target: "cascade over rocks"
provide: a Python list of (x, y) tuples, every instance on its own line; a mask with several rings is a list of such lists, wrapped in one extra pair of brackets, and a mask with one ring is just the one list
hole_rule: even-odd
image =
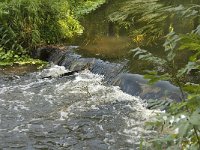
[[(71, 46), (62, 48), (54, 47), (43, 47), (38, 49), (33, 55), (35, 57), (58, 65), (63, 66), (71, 71), (71, 73), (81, 71), (88, 68), (92, 73), (97, 74), (104, 75), (105, 83), (111, 85), (119, 86), (122, 91), (134, 96), (139, 96), (143, 99), (147, 101), (147, 107), (151, 109), (159, 108), (163, 110), (167, 108), (167, 107), (173, 100), (180, 101), (180, 97), (181, 93), (179, 88), (173, 85), (167, 81), (159, 81), (152, 85), (148, 85), (148, 80), (144, 79), (142, 75), (126, 73), (124, 71), (125, 64), (119, 63), (113, 63), (94, 58), (84, 58), (80, 55), (75, 52), (76, 46)], [(66, 74), (69, 75), (73, 74)]]

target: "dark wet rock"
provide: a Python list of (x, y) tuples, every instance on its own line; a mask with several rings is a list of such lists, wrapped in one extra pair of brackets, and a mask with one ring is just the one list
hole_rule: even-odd
[(118, 86), (125, 92), (131, 95), (138, 96), (139, 96), (147, 101), (147, 108), (151, 109), (155, 109), (158, 108), (162, 110), (167, 108), (173, 100), (178, 101), (180, 101), (181, 93), (180, 89), (177, 87), (173, 85), (168, 81), (159, 81), (152, 85), (150, 85), (148, 84), (148, 80), (143, 77), (142, 75), (125, 73), (122, 73), (116, 77), (113, 82), (113, 85)]
[(79, 59), (77, 55), (70, 55), (68, 54), (65, 59), (66, 60), (62, 60), (62, 63), (57, 64), (60, 65), (62, 65), (66, 67), (67, 69), (72, 70), (82, 70), (86, 68), (90, 70), (93, 73), (97, 74), (104, 75), (105, 80), (109, 83), (111, 83), (112, 79), (116, 77), (122, 70), (123, 69), (123, 65), (115, 63), (105, 62), (99, 59), (91, 58), (83, 58), (79, 57)]
[(143, 79), (141, 75), (139, 75), (127, 74), (123, 73), (119, 75), (114, 79), (112, 84), (116, 86), (119, 86), (122, 90), (123, 91), (131, 95), (139, 96), (142, 92), (142, 88), (141, 85), (143, 84), (147, 84), (147, 81)]
[(170, 82), (166, 81), (159, 81), (152, 85), (148, 85), (148, 80), (146, 79), (141, 75), (136, 74), (122, 73), (115, 78), (113, 82), (113, 85), (119, 86), (123, 91), (131, 95), (139, 96), (143, 99), (166, 99), (168, 98), (179, 101), (180, 99), (181, 93), (179, 88), (171, 84)]
[[(82, 69), (80, 70), (75, 70), (64, 73), (58, 76), (58, 77), (62, 77), (74, 75), (74, 74), (79, 72), (84, 70)], [(50, 78), (48, 79), (54, 78), (56, 77), (49, 75), (51, 76), (45, 76), (40, 79), (45, 79)]]
[(75, 47), (76, 48), (78, 47), (71, 46), (69, 47), (64, 48), (66, 49), (60, 49), (53, 47), (49, 47), (41, 48), (36, 51), (34, 55), (34, 57), (47, 61), (52, 62), (55, 64), (63, 66), (71, 71), (83, 70), (83, 69), (87, 68), (93, 73), (97, 74), (104, 75), (105, 80), (107, 83), (111, 83), (114, 78), (120, 73), (121, 73), (124, 67), (124, 65), (122, 64), (106, 62), (102, 60), (94, 58), (82, 58), (81, 55), (76, 54), (74, 51)]

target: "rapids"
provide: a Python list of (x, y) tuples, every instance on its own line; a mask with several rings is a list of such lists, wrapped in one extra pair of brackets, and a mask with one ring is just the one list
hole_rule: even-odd
[[(118, 86), (115, 86), (104, 84), (104, 76), (92, 73), (88, 70), (84, 70), (71, 76), (61, 77), (58, 75), (68, 71), (62, 66), (53, 65), (52, 67), (39, 72), (30, 73), (22, 76), (15, 76), (12, 78), (4, 77), (0, 78), (0, 149), (7, 150), (47, 150), (45, 149), (60, 150), (66, 149), (75, 150), (84, 149), (88, 150), (121, 149), (139, 149), (141, 138), (151, 138), (155, 131), (144, 130), (144, 122), (153, 116), (153, 110), (149, 110), (145, 108), (145, 105), (139, 97), (132, 96), (122, 92)], [(54, 76), (52, 79), (43, 79), (43, 77), (49, 75)]]

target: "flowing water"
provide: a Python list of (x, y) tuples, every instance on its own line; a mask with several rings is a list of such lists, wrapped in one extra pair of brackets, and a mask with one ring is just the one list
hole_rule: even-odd
[[(84, 57), (90, 57), (85, 59), (80, 56), (73, 53), (61, 51), (51, 54), (48, 59), (46, 53), (38, 55), (43, 58), (52, 61), (56, 64), (65, 66), (68, 70), (63, 67), (53, 66), (42, 71), (21, 75), (27, 71), (23, 72), (24, 68), (19, 71), (20, 76), (14, 75), (10, 76), (5, 74), (14, 68), (3, 70), (3, 74), (0, 73), (0, 150), (83, 150), (104, 150), (108, 149), (115, 150), (119, 149), (123, 150), (136, 149), (140, 147), (141, 138), (150, 139), (156, 132), (144, 129), (144, 122), (150, 119), (154, 116), (154, 111), (146, 109), (144, 101), (138, 97), (129, 95), (121, 91), (119, 87), (104, 83), (105, 81), (110, 82), (117, 77), (121, 70), (125, 68), (128, 73), (135, 73), (144, 74), (143, 70), (152, 68), (152, 64), (137, 60), (128, 52), (136, 46), (126, 29), (119, 26), (108, 21), (108, 15), (112, 12), (119, 9), (117, 4), (126, 0), (117, 0), (105, 5), (86, 17), (86, 19), (81, 21), (85, 28), (85, 32), (82, 37), (76, 39), (72, 44), (81, 46), (76, 51)], [(133, 95), (136, 94), (134, 90), (138, 89), (147, 93), (154, 88), (150, 88), (143, 90), (139, 85), (135, 78), (144, 81), (140, 75), (122, 74), (120, 79), (115, 81), (116, 85), (121, 85), (121, 89)], [(156, 45), (152, 45), (144, 48), (159, 56), (163, 55), (162, 41)], [(73, 75), (62, 77), (58, 75), (69, 71), (78, 69), (88, 63), (92, 64), (90, 70), (83, 70)], [(168, 89), (173, 89), (173, 92), (179, 89), (170, 84), (162, 81), (164, 87)], [(192, 28), (187, 24), (182, 28), (178, 29), (182, 31), (186, 27), (191, 30)], [(118, 63), (109, 63), (95, 58), (106, 60)], [(186, 59), (181, 56), (179, 63), (180, 64)], [(47, 76), (55, 76), (51, 78), (43, 78)], [(182, 26), (181, 23), (175, 22), (175, 24)], [(120, 64), (125, 61), (126, 66)], [(152, 93), (154, 96), (159, 94)], [(16, 70), (12, 73), (16, 74)]]
[[(144, 129), (144, 122), (153, 116), (153, 111), (146, 109), (141, 99), (124, 93), (116, 86), (112, 86), (104, 85), (103, 80), (104, 76), (91, 73), (89, 70), (84, 70), (71, 76), (59, 77), (59, 74), (67, 72), (64, 67), (57, 66), (53, 66), (50, 68), (39, 72), (31, 73), (22, 76), (4, 77), (0, 78), (1, 83), (0, 88), (0, 149), (7, 150), (61, 150), (66, 149), (75, 150), (84, 149), (88, 150), (119, 149), (139, 149), (139, 146), (141, 138), (150, 138), (155, 133)], [(45, 79), (44, 77), (50, 75), (55, 77)]]

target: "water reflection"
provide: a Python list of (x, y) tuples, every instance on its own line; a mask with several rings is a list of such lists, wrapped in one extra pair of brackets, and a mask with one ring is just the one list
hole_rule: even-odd
[(89, 56), (89, 55), (93, 56), (95, 55), (101, 58), (101, 59), (105, 59), (106, 58), (110, 60), (116, 60), (121, 59), (121, 60), (127, 57), (128, 55), (128, 51), (126, 50), (131, 48), (131, 39), (127, 37), (123, 37), (105, 36), (99, 36), (101, 37), (97, 37), (92, 40), (89, 40), (81, 44), (78, 51), (82, 54), (85, 55), (85, 54)]
[[(160, 0), (147, 3), (147, 1), (117, 0), (115, 1), (110, 1), (95, 11), (84, 18), (81, 22), (85, 29), (83, 36), (75, 40), (73, 44), (81, 46), (78, 52), (87, 57), (93, 57), (100, 58), (104, 60), (116, 61), (120, 61), (125, 59), (129, 60), (127, 70), (132, 73), (137, 73), (144, 74), (144, 70), (152, 69), (153, 65), (146, 62), (138, 61), (137, 58), (133, 58), (131, 54), (129, 53), (130, 49), (140, 46), (143, 48), (148, 50), (157, 56), (165, 57), (163, 45), (165, 37), (164, 36), (169, 32), (169, 28), (172, 27), (176, 33), (186, 33), (190, 32), (198, 26), (199, 22), (198, 15), (194, 14), (198, 12), (195, 9), (190, 11), (185, 12), (187, 17), (183, 15), (185, 10), (193, 4), (199, 4), (199, 0), (187, 0), (167, 1)], [(189, 55), (187, 54), (183, 55), (181, 53), (178, 59), (177, 57), (178, 62), (177, 62), (180, 67), (186, 62), (180, 59)], [(162, 9), (162, 6), (166, 6), (172, 11), (160, 12), (155, 12), (151, 9), (155, 8), (155, 10)], [(115, 13), (114, 17), (122, 16), (121, 20), (111, 22), (110, 19)], [(139, 12), (135, 12), (135, 7), (138, 7)], [(146, 9), (142, 8), (147, 5)], [(149, 12), (150, 16), (147, 16)], [(160, 17), (159, 14), (163, 14)], [(144, 2), (146, 4), (143, 6)], [(185, 17), (183, 20), (183, 16)]]

